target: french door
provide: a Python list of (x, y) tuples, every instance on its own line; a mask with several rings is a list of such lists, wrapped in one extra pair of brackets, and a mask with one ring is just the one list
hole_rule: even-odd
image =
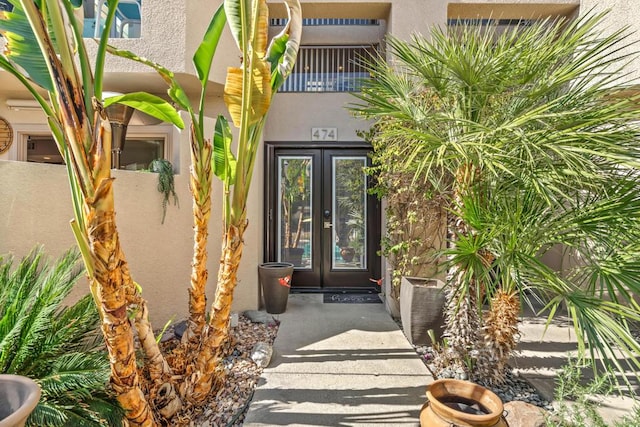
[(266, 256), (269, 261), (292, 262), (295, 267), (292, 283), (292, 288), (323, 289), (369, 288), (377, 289), (374, 280), (380, 277), (380, 263), (378, 254), (380, 230), (379, 201), (368, 194), (368, 178), (364, 171), (369, 164), (368, 149), (310, 149), (276, 148), (268, 152), (266, 202), (267, 216)]

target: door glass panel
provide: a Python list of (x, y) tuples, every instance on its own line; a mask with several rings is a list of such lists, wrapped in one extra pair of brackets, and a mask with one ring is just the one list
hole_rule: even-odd
[(365, 156), (333, 157), (333, 174), (332, 178), (333, 196), (333, 235), (334, 249), (332, 253), (332, 269), (367, 269), (367, 252), (366, 248), (367, 222), (366, 202), (367, 198), (364, 168), (367, 160)]
[(312, 156), (279, 156), (278, 161), (278, 187), (279, 191), (278, 198), (278, 261), (293, 263), (296, 268), (308, 269), (312, 268), (312, 215), (312, 196), (311, 192)]

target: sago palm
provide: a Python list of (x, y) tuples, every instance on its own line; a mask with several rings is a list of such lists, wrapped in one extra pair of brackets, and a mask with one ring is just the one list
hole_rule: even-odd
[[(351, 108), (358, 114), (387, 124), (377, 136), (379, 145), (390, 144), (405, 153), (407, 168), (415, 171), (415, 183), (426, 182), (440, 194), (449, 195), (450, 227), (447, 335), (459, 363), (487, 380), (501, 381), (506, 361), (516, 343), (520, 297), (526, 289), (542, 290), (549, 319), (565, 301), (580, 338), (580, 350), (604, 356), (609, 367), (616, 367), (611, 342), (618, 344), (638, 371), (638, 344), (629, 333), (627, 319), (638, 319), (638, 307), (629, 296), (640, 289), (632, 274), (635, 237), (638, 229), (635, 179), (630, 179), (640, 166), (640, 133), (637, 124), (640, 114), (625, 78), (624, 64), (632, 58), (622, 53), (629, 43), (624, 29), (605, 36), (600, 29), (607, 14), (589, 15), (573, 21), (544, 21), (498, 34), (491, 28), (456, 26), (449, 30), (434, 29), (429, 39), (416, 35), (410, 42), (389, 39), (390, 65), (382, 59), (369, 63), (373, 78), (358, 96), (362, 100)], [(569, 274), (553, 271), (539, 262), (539, 256), (557, 243), (582, 253), (584, 265)], [(546, 225), (540, 212), (548, 212), (551, 219), (562, 215), (566, 222)], [(532, 203), (534, 210), (516, 210), (523, 199)], [(482, 319), (482, 302), (489, 300), (489, 313)], [(612, 301), (597, 301), (596, 295), (607, 295)]]
[(30, 377), (40, 385), (42, 392), (40, 401), (26, 423), (30, 426), (88, 426), (121, 425), (124, 414), (113, 396), (108, 395), (106, 390), (110, 372), (108, 360), (101, 342), (99, 328), (100, 319), (89, 294), (70, 307), (63, 306), (63, 301), (69, 294), (83, 272), (78, 266), (80, 258), (78, 252), (68, 252), (52, 263), (47, 262), (41, 248), (37, 248), (15, 265), (11, 258), (0, 259), (0, 372)]

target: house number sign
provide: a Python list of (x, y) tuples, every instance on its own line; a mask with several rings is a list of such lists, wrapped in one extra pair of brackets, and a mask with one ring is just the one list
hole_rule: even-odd
[(311, 128), (311, 141), (337, 141), (337, 128), (331, 128), (321, 127), (315, 128)]

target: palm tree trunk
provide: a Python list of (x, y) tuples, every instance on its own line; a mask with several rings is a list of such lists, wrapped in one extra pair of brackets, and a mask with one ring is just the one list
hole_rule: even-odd
[(207, 327), (206, 335), (197, 358), (193, 383), (188, 398), (194, 402), (202, 402), (210, 393), (212, 389), (223, 380), (223, 372), (219, 367), (222, 356), (223, 346), (227, 341), (229, 333), (229, 322), (234, 290), (237, 283), (237, 273), (243, 250), (243, 237), (246, 225), (243, 219), (241, 227), (230, 225), (224, 237), (222, 250), (221, 265), (218, 276), (215, 300), (213, 304), (210, 322)]
[[(446, 292), (445, 325), (444, 335), (448, 341), (448, 351), (447, 360), (457, 368), (462, 369), (470, 374), (473, 367), (469, 365), (471, 351), (479, 348), (482, 338), (479, 332), (482, 324), (478, 306), (478, 299), (480, 292), (477, 288), (482, 285), (474, 279), (467, 277), (467, 273), (461, 265), (454, 265), (449, 273), (448, 288)], [(478, 170), (471, 162), (462, 164), (458, 169), (455, 177), (454, 194), (454, 201), (460, 207), (464, 205), (463, 195), (467, 193), (474, 181), (478, 179)], [(466, 235), (471, 232), (468, 225), (463, 219), (454, 216), (449, 222), (449, 241), (455, 246), (455, 235)]]
[(482, 339), (479, 333), (481, 325), (481, 320), (478, 310), (477, 296), (473, 284), (465, 293), (459, 290), (466, 285), (460, 282), (462, 275), (457, 274), (450, 283), (446, 291), (445, 326), (444, 335), (447, 339), (448, 346), (446, 358), (447, 362), (451, 364), (453, 368), (462, 369), (466, 372), (470, 372), (471, 368), (468, 364), (470, 352), (478, 347), (477, 343)]
[(294, 237), (293, 246), (291, 247), (297, 248), (301, 237), (302, 227), (303, 226), (304, 212), (303, 208), (300, 208), (298, 214), (299, 212), (299, 215), (297, 225), (296, 233)]
[(483, 378), (490, 383), (500, 384), (504, 383), (507, 364), (510, 357), (517, 344), (518, 328), (518, 317), (520, 310), (520, 301), (517, 292), (508, 292), (501, 289), (492, 298), (489, 311), (485, 319), (483, 329), (486, 357), (482, 358), (478, 371)]
[(183, 342), (197, 345), (206, 321), (206, 285), (208, 280), (207, 259), (208, 228), (211, 211), (211, 196), (212, 176), (211, 163), (212, 149), (210, 141), (204, 141), (202, 149), (198, 147), (193, 122), (191, 128), (191, 157), (192, 165), (190, 177), (190, 187), (193, 198), (194, 238), (194, 253), (192, 262), (191, 285), (189, 292), (189, 312), (188, 327), (183, 337)]
[(125, 411), (131, 425), (145, 427), (155, 425), (152, 411), (140, 386), (136, 361), (133, 331), (128, 316), (128, 301), (126, 293), (127, 288), (123, 272), (126, 268), (126, 260), (122, 257), (115, 222), (115, 215), (113, 199), (113, 179), (102, 179), (99, 184), (87, 218), (87, 229), (95, 270), (94, 282), (96, 282), (101, 305), (102, 329), (111, 362), (111, 382), (118, 401)]

